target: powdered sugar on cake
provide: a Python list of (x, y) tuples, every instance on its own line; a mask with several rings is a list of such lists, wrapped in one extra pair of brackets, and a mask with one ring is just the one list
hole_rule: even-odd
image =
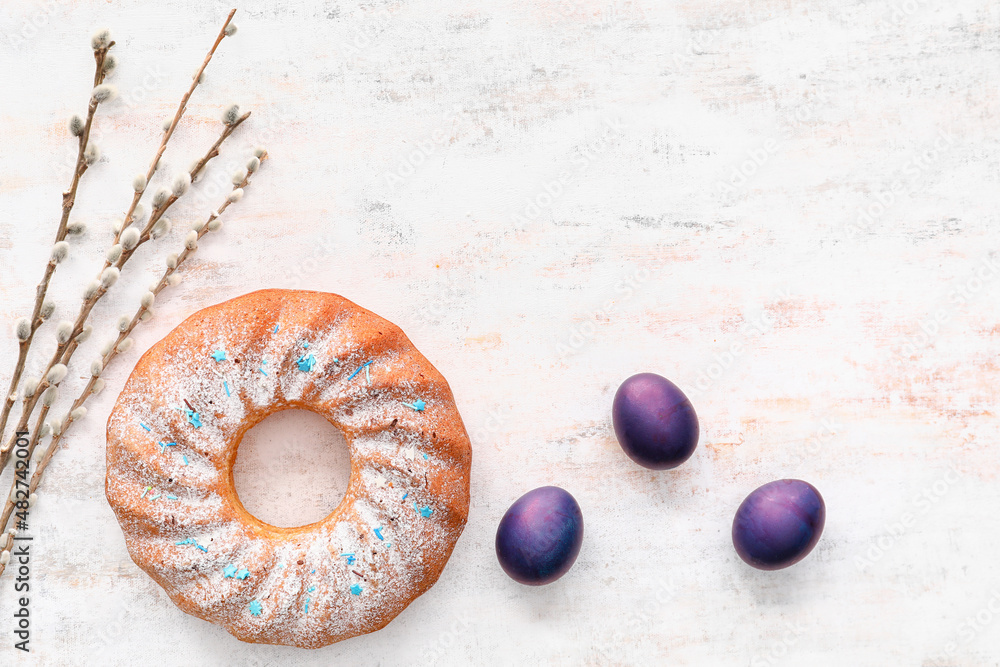
[[(243, 640), (316, 647), (380, 628), (435, 582), (464, 525), (468, 509), (469, 443), (446, 382), (395, 326), (334, 295), (273, 290), (244, 296), (193, 316), (146, 354), (127, 383), (109, 420), (107, 494), (124, 530), (130, 554), (184, 610), (224, 626)], [(285, 408), (306, 408), (321, 414), (343, 430), (351, 451), (352, 477), (343, 502), (327, 520), (304, 528), (280, 529), (257, 521), (242, 508), (231, 486), (231, 467), (241, 435), (267, 415)]]

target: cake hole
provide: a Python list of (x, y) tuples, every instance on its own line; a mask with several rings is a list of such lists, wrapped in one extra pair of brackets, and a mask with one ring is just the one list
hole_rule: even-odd
[(317, 414), (306, 410), (295, 409), (282, 411), (272, 415), (249, 430), (244, 436), (237, 453), (233, 471), (235, 490), (244, 508), (259, 520), (277, 527), (297, 527), (323, 520), (339, 505), (347, 489), (350, 476), (350, 457), (345, 438), (341, 431)]

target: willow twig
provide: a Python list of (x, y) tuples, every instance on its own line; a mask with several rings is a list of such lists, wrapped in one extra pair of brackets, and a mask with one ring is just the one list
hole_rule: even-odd
[[(43, 373), (39, 391), (23, 403), (21, 416), (14, 433), (0, 449), (0, 472), (7, 466), (16, 437), (16, 432), (25, 430), (42, 391), (52, 385), (48, 375), (53, 368), (68, 363), (79, 344), (85, 340), (87, 321), (93, 309), (117, 280), (122, 269), (138, 248), (152, 238), (160, 236), (169, 231), (169, 222), (163, 215), (187, 190), (191, 182), (212, 158), (219, 154), (218, 148), (251, 113), (239, 115), (238, 107), (232, 106), (223, 119), (224, 131), (202, 158), (181, 178), (175, 179), (172, 190), (163, 189), (154, 194), (151, 214), (141, 231), (136, 232), (134, 227), (126, 229), (124, 224), (116, 234), (115, 241), (106, 255), (104, 265), (97, 277), (85, 289), (82, 304), (68, 336), (58, 341), (57, 347)], [(221, 40), (228, 34), (233, 34), (231, 21), (235, 9), (230, 14), (205, 60), (195, 76), (195, 81), (184, 96), (150, 167), (150, 174), (155, 170), (168, 140), (186, 108), (186, 104)], [(148, 185), (144, 182), (141, 189), (137, 188), (126, 221), (134, 214), (135, 206)]]
[[(45, 302), (50, 281), (58, 263), (53, 255), (47, 264), (42, 278), (37, 286), (34, 306), (26, 328), (18, 327), (19, 353), (0, 415), (0, 440), (5, 432), (11, 410), (16, 400), (16, 394), (24, 369), (28, 353), (36, 331), (52, 312), (53, 304)], [(88, 150), (92, 125), (98, 107), (103, 100), (92, 92), (85, 120), (75, 116), (70, 122), (71, 133), (78, 137), (78, 152), (71, 184), (62, 196), (62, 214), (55, 236), (54, 245), (64, 242), (70, 231), (69, 218), (74, 205), (80, 180), (90, 165)], [(107, 31), (98, 31), (92, 39), (95, 62), (94, 85), (95, 89), (102, 84), (107, 74), (114, 66), (114, 61), (107, 53), (115, 44)]]
[[(119, 242), (121, 234), (133, 223), (136, 208), (139, 203), (159, 165), (160, 160), (181, 118), (186, 110), (187, 104), (197, 87), (201, 83), (204, 72), (222, 41), (226, 36), (235, 33), (235, 25), (231, 23), (236, 11), (235, 7), (229, 13), (216, 39), (196, 73), (188, 90), (183, 96), (170, 123), (166, 128), (160, 144), (145, 174), (136, 180), (135, 192), (131, 203), (126, 212), (121, 228), (116, 232), (115, 243)], [(204, 164), (191, 172), (192, 180), (197, 176)]]

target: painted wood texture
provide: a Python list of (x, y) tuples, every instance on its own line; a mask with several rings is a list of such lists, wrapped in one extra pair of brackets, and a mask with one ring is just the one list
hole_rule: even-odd
[[(164, 159), (160, 179), (186, 167), (214, 138), (223, 106), (235, 100), (253, 113), (190, 196), (175, 205), (173, 235), (144, 249), (94, 316), (100, 325), (71, 372), (67, 397), (120, 314), (131, 310), (190, 224), (216, 206), (232, 172), (263, 142), (272, 156), (218, 237), (204, 242), (179, 286), (163, 294), (131, 353), (107, 373), (108, 386), (58, 454), (32, 513), (32, 655), (13, 650), (10, 614), (0, 614), (2, 664), (132, 665), (140, 655), (160, 665), (377, 664), (996, 665), (1000, 650), (998, 431), (998, 103), (1000, 8), (984, 0), (797, 3), (556, 1), (388, 3), (250, 0), (236, 14), (240, 33), (222, 46)], [(438, 585), (381, 632), (314, 652), (240, 644), (220, 629), (181, 613), (130, 560), (103, 492), (104, 421), (137, 356), (194, 310), (266, 286), (336, 291), (400, 325), (450, 381), (474, 444), (473, 504), (469, 525)], [(91, 73), (90, 32), (107, 24), (118, 42), (120, 101), (100, 114), (94, 131), (106, 157), (85, 176), (74, 217), (91, 225), (52, 284), (60, 318), (70, 317), (129, 198), (131, 177), (147, 166), (161, 130), (224, 17), (224, 8), (193, 0), (4, 2), (0, 14), (0, 314), (7, 323), (28, 310), (56, 222), (73, 154), (65, 120), (84, 109)], [(543, 484), (559, 484), (575, 495), (585, 512), (586, 539), (576, 568), (554, 586), (528, 589), (505, 578), (492, 553), (496, 524), (514, 498)], [(728, 535), (737, 504), (758, 484), (787, 476), (815, 483), (828, 501), (827, 532), (810, 558), (786, 572), (756, 573), (737, 559)], [(673, 472), (643, 471), (623, 457), (610, 428), (610, 403), (619, 381), (639, 370), (661, 372), (690, 394), (702, 421), (703, 437), (694, 458)], [(0, 372), (7, 373), (16, 349), (12, 334), (0, 336)], [(29, 367), (36, 372), (55, 340), (47, 327)], [(0, 609), (15, 605), (12, 578), (0, 579)], [(282, 479), (300, 479), (310, 459), (293, 457)], [(327, 492), (304, 484), (303, 497)]]

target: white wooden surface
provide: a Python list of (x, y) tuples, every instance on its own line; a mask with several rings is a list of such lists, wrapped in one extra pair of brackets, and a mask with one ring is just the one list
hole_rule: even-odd
[[(204, 191), (226, 181), (255, 143), (266, 143), (272, 157), (217, 239), (204, 242), (182, 285), (160, 298), (158, 312), (55, 461), (33, 512), (32, 654), (14, 651), (9, 613), (0, 614), (0, 664), (119, 665), (330, 664), (996, 665), (1000, 651), (998, 428), (998, 113), (1000, 8), (984, 0), (669, 3), (601, 1), (380, 3), (251, 0), (237, 14), (240, 33), (222, 48), (165, 158), (165, 176), (185, 167), (215, 136), (220, 108), (233, 100), (254, 112), (193, 195), (175, 205), (175, 234), (143, 252), (94, 317), (103, 326), (77, 358), (85, 362), (108, 336), (116, 315), (130, 309), (191, 222), (218, 202)], [(184, 614), (131, 562), (103, 493), (104, 420), (137, 355), (200, 307), (265, 286), (335, 291), (399, 324), (450, 381), (474, 444), (473, 503), (469, 524), (439, 584), (381, 632), (313, 652), (241, 644), (220, 629)], [(115, 33), (122, 101), (99, 116), (97, 134), (107, 156), (85, 178), (75, 216), (92, 226), (54, 282), (60, 317), (69, 317), (128, 198), (131, 175), (147, 165), (160, 130), (225, 15), (223, 7), (193, 0), (4, 2), (0, 10), (0, 312), (5, 322), (26, 312), (51, 238), (72, 152), (64, 120), (84, 108), (92, 64), (87, 44), (92, 29), (107, 24)], [(560, 484), (579, 498), (586, 520), (585, 544), (575, 568), (557, 584), (537, 589), (514, 584), (496, 565), (492, 542), (501, 513), (523, 492), (543, 484)], [(740, 499), (762, 482), (797, 476), (816, 484), (829, 503), (826, 534), (810, 558), (786, 572), (756, 573), (736, 558), (728, 533)], [(622, 456), (610, 428), (610, 403), (619, 381), (636, 371), (659, 371), (690, 392), (704, 430), (696, 456), (673, 473), (641, 470)], [(287, 437), (299, 445), (277, 472), (285, 487), (261, 495), (294, 519), (292, 483), (315, 512), (337, 501), (328, 478), (307, 475), (310, 448), (332, 435), (313, 424)], [(12, 579), (0, 579), (1, 609), (13, 609)], [(264, 453), (284, 446), (274, 427), (261, 438)], [(0, 340), (4, 374), (15, 350), (11, 334)]]

